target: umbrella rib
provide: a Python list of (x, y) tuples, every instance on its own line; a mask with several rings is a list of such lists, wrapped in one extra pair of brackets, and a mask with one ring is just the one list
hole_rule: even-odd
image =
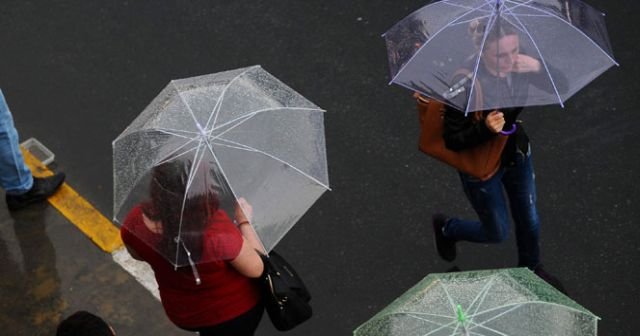
[(457, 323), (457, 321), (453, 321), (449, 323), (431, 331), (426, 334), (421, 335), (424, 336), (428, 336), (433, 334), (434, 333), (444, 329), (445, 328), (451, 328), (452, 326), (453, 325)]
[(185, 191), (185, 193), (188, 191), (192, 184), (195, 178), (195, 171), (200, 165), (204, 157), (205, 150), (201, 150), (203, 147), (202, 143), (206, 141), (201, 139), (197, 147), (197, 149), (196, 153), (194, 157), (194, 162), (191, 167), (187, 184)]
[[(163, 134), (171, 135), (177, 137), (188, 138), (187, 136), (172, 132), (182, 132), (178, 130), (174, 130), (163, 128), (150, 128), (148, 129), (138, 129), (129, 133), (122, 137), (119, 137), (113, 141), (114, 143), (119, 141), (130, 136), (140, 134), (145, 134), (149, 133), (153, 131)], [(191, 132), (185, 131), (183, 131), (189, 133)], [(192, 133), (195, 134), (197, 133)]]
[(451, 25), (453, 26), (457, 25), (466, 24), (472, 22), (476, 20), (481, 20), (487, 18), (491, 16), (491, 14), (487, 14), (489, 15), (478, 16), (480, 17), (475, 17), (469, 20), (460, 21), (454, 24)]
[(468, 331), (470, 335), (474, 335), (485, 336), (487, 336), (476, 332), (470, 331)]
[[(178, 93), (178, 96), (182, 102), (186, 107), (193, 120), (196, 125), (200, 125), (195, 115), (195, 114), (182, 95), (182, 93), (176, 88), (175, 88), (177, 93)], [(175, 83), (174, 86), (175, 87)]]
[[(511, 336), (509, 335), (492, 328), (479, 324), (472, 322), (469, 323), (473, 324), (470, 328), (470, 329), (481, 328), (485, 329), (502, 336)], [(476, 334), (478, 333), (473, 332)], [(481, 335), (480, 333), (479, 335)]]
[(195, 169), (197, 165), (196, 162), (200, 151), (202, 139), (196, 148), (196, 152), (194, 155), (194, 162), (190, 168), (189, 177), (185, 190), (183, 197), (183, 200), (181, 206), (180, 218), (178, 228), (178, 234), (176, 244), (178, 245), (176, 249), (175, 265), (179, 264), (178, 263), (179, 251), (179, 246), (181, 234), (183, 215), (189, 188), (191, 184)]
[(238, 117), (232, 120), (226, 122), (216, 127), (211, 129), (210, 134), (214, 131), (235, 122), (239, 122), (237, 124), (221, 133), (218, 136), (223, 134), (245, 122), (249, 119), (260, 113), (268, 112), (272, 111), (281, 110), (292, 110), (320, 112), (325, 112), (325, 110), (318, 108), (289, 107), (271, 107), (273, 108), (268, 108), (257, 110), (248, 114)]
[(432, 321), (428, 319), (417, 316), (411, 315), (412, 314), (407, 314), (407, 316), (418, 320), (430, 323), (436, 325), (440, 327), (447, 326), (440, 323)]
[(259, 66), (252, 66), (236, 76), (225, 86), (212, 110), (206, 123), (205, 128), (206, 129), (213, 126), (217, 120), (218, 116), (220, 112), (222, 102), (227, 91), (235, 81), (248, 72), (258, 67)]
[[(163, 128), (153, 128), (153, 130), (156, 130), (162, 133), (171, 135), (184, 138), (190, 139), (191, 138), (187, 136), (190, 134), (195, 135), (199, 134), (197, 132), (193, 132), (184, 130), (178, 130)], [(180, 132), (188, 134), (187, 135), (181, 134), (179, 133), (182, 133)]]
[[(429, 7), (434, 6), (438, 6), (442, 4), (446, 4), (452, 6), (467, 9), (474, 10), (473, 7), (465, 6), (463, 5), (450, 3), (448, 0), (441, 0), (443, 1), (439, 1), (433, 2), (425, 6), (419, 8), (408, 15), (404, 18), (407, 18), (411, 16), (416, 13), (426, 10)], [(404, 22), (404, 19), (402, 19), (389, 28), (386, 32), (382, 34), (382, 37), (384, 37), (388, 31), (392, 30), (394, 28)], [(480, 8), (476, 8), (475, 10), (480, 10)]]
[(529, 301), (526, 301), (508, 304), (500, 306), (495, 307), (485, 310), (473, 315), (476, 316), (492, 312), (498, 310), (514, 306), (521, 306), (527, 304), (535, 304), (548, 305), (560, 307), (576, 313), (583, 313), (581, 314), (596, 316), (592, 313), (587, 311), (586, 312), (572, 307), (556, 303), (537, 300), (533, 300)]
[(396, 312), (389, 315), (395, 314), (399, 314), (416, 315), (423, 315), (435, 317), (450, 318), (454, 318), (457, 316), (450, 315), (434, 314), (430, 313), (418, 312)]
[[(521, 302), (518, 302), (491, 308), (474, 314), (468, 317), (474, 317), (488, 313), (494, 312), (494, 311), (512, 307), (512, 308), (508, 310), (510, 311), (517, 308), (525, 304), (536, 303), (540, 303), (544, 301), (525, 301)], [(501, 313), (499, 316), (505, 313)]]
[[(532, 5), (529, 5), (534, 2), (533, 0), (529, 0), (524, 2), (519, 2), (511, 0), (503, 0), (505, 4), (509, 3), (513, 6), (507, 9), (514, 9), (520, 7), (524, 7), (542, 12), (543, 13), (548, 17), (557, 17), (566, 22), (562, 17), (557, 15), (557, 13), (550, 12), (548, 11)], [(516, 14), (519, 15), (521, 14)]]
[(550, 80), (555, 93), (561, 107), (564, 107), (564, 104), (558, 90), (554, 80), (550, 72), (547, 64), (541, 51), (538, 46), (538, 45), (531, 35), (529, 31), (519, 18), (509, 9), (508, 10), (510, 14), (518, 23), (530, 39), (534, 46), (536, 50), (545, 69), (547, 75)]
[[(165, 162), (177, 152), (196, 140), (198, 138), (191, 138), (191, 139), (175, 149), (160, 159), (156, 165), (160, 164), (160, 162), (163, 163)], [(193, 148), (187, 150), (186, 151), (175, 156), (173, 158), (181, 156), (193, 150)]]
[(442, 287), (445, 294), (451, 305), (454, 315), (456, 312), (456, 305), (452, 297), (449, 293), (444, 283), (443, 282), (439, 282)]
[(460, 323), (456, 323), (456, 325), (454, 329), (453, 330), (452, 334), (449, 336), (455, 336), (455, 335), (457, 332), (460, 326)]
[(235, 149), (242, 150), (251, 151), (250, 149), (238, 146), (234, 146), (222, 143), (216, 142), (214, 142), (214, 144), (221, 147), (225, 147)]
[(459, 16), (455, 18), (440, 29), (429, 38), (412, 56), (405, 64), (396, 74), (391, 80), (390, 83), (393, 83), (398, 76), (406, 69), (407, 65), (411, 63), (411, 62), (420, 52), (423, 49), (440, 33), (454, 24), (458, 20), (476, 10), (478, 10), (485, 6), (489, 5), (485, 1), (485, 4), (472, 9), (470, 9)]
[[(192, 140), (186, 142), (182, 145), (174, 150), (159, 161), (152, 164), (152, 166), (156, 166), (169, 160), (170, 156), (172, 155), (182, 148), (183, 148), (190, 143), (193, 139), (190, 139)], [(144, 152), (153, 150), (158, 147), (163, 146), (159, 144), (153, 147), (145, 149)], [(174, 158), (178, 157), (187, 153), (193, 150), (193, 148), (182, 153), (177, 156), (173, 157)], [(114, 208), (122, 205), (121, 203), (125, 201), (126, 200), (122, 200), (120, 204), (117, 204), (116, 205), (114, 201)], [(139, 176), (133, 184), (134, 186), (140, 180), (141, 176)], [(131, 133), (126, 136), (128, 136), (136, 133)], [(115, 177), (114, 175), (114, 179), (115, 181)]]
[[(193, 147), (181, 153), (174, 156), (171, 155), (177, 152), (177, 150), (174, 150), (173, 152), (166, 156), (161, 160), (154, 163), (154, 166), (158, 166), (165, 163), (180, 157), (189, 153), (197, 149), (197, 145), (196, 147)], [(180, 147), (184, 147), (184, 144), (183, 146)]]
[(472, 321), (470, 323), (474, 324), (473, 325), (470, 329), (480, 328), (484, 328), (491, 331), (499, 334), (505, 336), (509, 336), (505, 334), (484, 325), (487, 323), (509, 313), (510, 312), (519, 308), (523, 305), (519, 304), (487, 320), (482, 322), (483, 323), (476, 323)]
[(485, 43), (489, 33), (493, 27), (495, 23), (495, 14), (490, 17), (484, 33), (483, 39), (480, 45), (480, 48), (473, 73), (473, 78), (470, 84), (469, 96), (465, 110), (465, 117), (469, 111), (469, 106), (474, 95), (473, 95), (477, 76), (477, 72), (479, 67), (482, 53), (484, 49)]
[(493, 285), (495, 281), (495, 275), (490, 278), (488, 282), (485, 286), (469, 305), (469, 309), (473, 306), (476, 301), (482, 296), (482, 298), (476, 307), (474, 313), (470, 316), (474, 316), (484, 302), (485, 298), (486, 298), (489, 291)]
[[(505, 6), (508, 10), (514, 9), (514, 8), (526, 6), (534, 1), (535, 0), (529, 0), (521, 2), (507, 0), (503, 0), (505, 4)], [(510, 9), (506, 4), (509, 3), (513, 4), (513, 5)]]
[(284, 164), (295, 170), (304, 176), (315, 182), (323, 187), (328, 190), (331, 190), (329, 186), (326, 185), (317, 179), (301, 170), (290, 163), (283, 160), (273, 155), (258, 149), (233, 141), (226, 139), (220, 138), (216, 138), (225, 141), (240, 147), (239, 149), (258, 153), (264, 155)]
[[(206, 146), (216, 162), (217, 165), (224, 180), (228, 182), (229, 180), (226, 175), (223, 168), (213, 150), (210, 143), (207, 140), (206, 145)], [(264, 244), (256, 232), (256, 236), (258, 237), (258, 241), (262, 247), (262, 251), (266, 254), (268, 252)], [(239, 198), (236, 193), (233, 187), (229, 182), (228, 184), (235, 199), (238, 200)], [(255, 233), (255, 229), (253, 229), (254, 231)]]
[[(451, 6), (465, 9), (474, 10), (474, 9), (473, 7), (464, 5), (464, 4), (453, 3), (449, 0), (443, 0), (445, 1), (441, 1), (441, 2)], [(475, 10), (490, 12), (492, 10), (488, 10), (476, 9)]]
[[(596, 48), (606, 55), (606, 56), (611, 62), (617, 66), (619, 65), (615, 60), (594, 41), (580, 29), (576, 27), (571, 23), (566, 20), (562, 17), (557, 15), (556, 14), (534, 6), (523, 4), (522, 6), (547, 14), (551, 17), (562, 21), (566, 23), (576, 31), (583, 36), (589, 40), (592, 44), (596, 46)], [(508, 0), (504, 0), (507, 2), (513, 2)]]

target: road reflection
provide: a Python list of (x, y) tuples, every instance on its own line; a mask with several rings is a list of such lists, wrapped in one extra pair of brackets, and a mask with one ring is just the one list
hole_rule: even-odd
[(11, 213), (5, 208), (0, 208), (0, 275), (0, 303), (0, 323), (3, 335), (52, 335), (66, 305), (60, 294), (60, 281), (56, 268), (56, 254), (53, 246), (46, 232), (46, 227), (44, 218), (46, 204), (33, 206), (24, 210)]

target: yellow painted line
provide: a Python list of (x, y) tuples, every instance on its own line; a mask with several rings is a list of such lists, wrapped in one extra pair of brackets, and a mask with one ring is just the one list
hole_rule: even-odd
[[(48, 198), (49, 203), (65, 216), (68, 220), (76, 226), (92, 240), (96, 244), (106, 252), (111, 253), (115, 250), (123, 246), (118, 229), (113, 223), (98, 211), (65, 182), (56, 193)], [(22, 148), (25, 161), (35, 177), (44, 177), (54, 175), (51, 171), (28, 151)]]

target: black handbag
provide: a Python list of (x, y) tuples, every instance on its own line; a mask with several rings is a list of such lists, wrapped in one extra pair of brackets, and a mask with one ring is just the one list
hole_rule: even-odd
[(263, 297), (263, 301), (268, 314), (275, 328), (281, 331), (286, 331), (291, 329), (309, 319), (312, 315), (312, 309), (309, 303), (311, 297), (309, 292), (297, 273), (289, 263), (284, 258), (274, 251), (271, 251), (268, 256), (261, 255), (264, 265), (264, 270), (260, 280)]

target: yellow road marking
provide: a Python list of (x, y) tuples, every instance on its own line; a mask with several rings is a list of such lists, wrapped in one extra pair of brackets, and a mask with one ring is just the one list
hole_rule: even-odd
[[(53, 206), (92, 240), (96, 244), (106, 252), (111, 253), (115, 250), (123, 246), (119, 231), (110, 220), (105, 217), (65, 182), (57, 192), (48, 199), (49, 203)], [(22, 148), (25, 161), (35, 177), (43, 177), (53, 175), (53, 173), (28, 151)]]

